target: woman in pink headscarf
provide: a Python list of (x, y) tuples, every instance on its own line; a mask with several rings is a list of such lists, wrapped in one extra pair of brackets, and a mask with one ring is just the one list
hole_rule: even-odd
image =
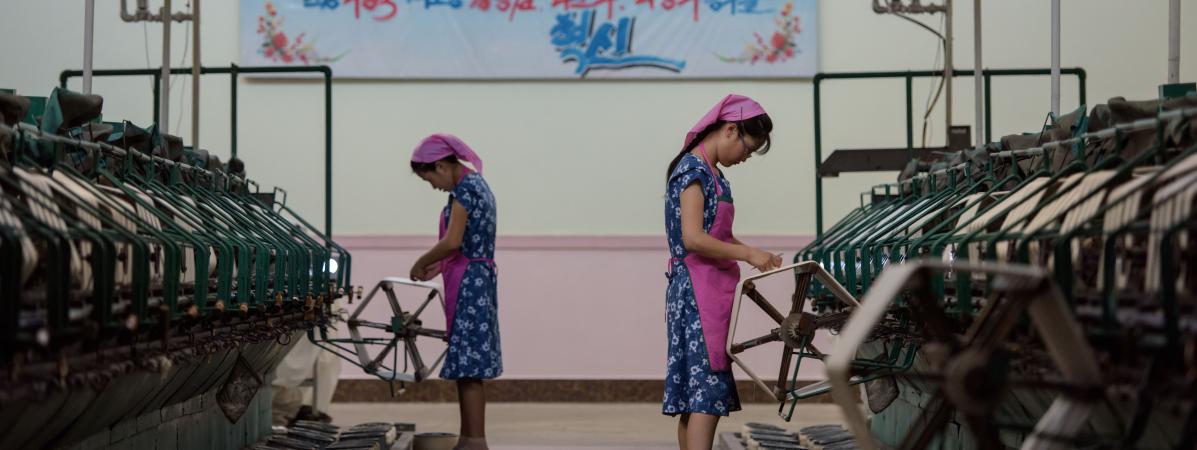
[[(485, 396), (483, 380), (496, 378), (503, 372), (497, 316), (497, 269), (494, 262), (496, 227), (496, 201), (487, 183), (482, 177), (483, 163), (476, 153), (457, 137), (446, 134), (435, 134), (425, 138), (414, 151), (411, 160), (412, 170), (435, 189), (449, 192), (448, 202), (440, 215), (439, 241), (415, 262), (410, 273), (412, 280), (428, 280), (440, 274), (444, 282), (448, 348), (440, 378), (457, 380), (461, 418), (461, 433), (456, 449), (485, 450)], [(473, 168), (465, 166), (462, 162), (469, 163)]]
[(667, 296), (668, 357), (663, 406), (664, 415), (679, 416), (678, 437), (680, 449), (710, 450), (719, 418), (741, 408), (725, 347), (735, 287), (740, 277), (738, 261), (743, 261), (762, 271), (781, 266), (780, 256), (741, 243), (732, 233), (734, 210), (730, 184), (718, 166), (729, 167), (746, 161), (755, 154), (763, 154), (769, 150), (772, 121), (758, 103), (744, 96), (728, 95), (704, 116), (687, 134), (681, 150), (671, 163), (667, 172), (667, 194), (665, 216), (668, 244), (671, 255)]

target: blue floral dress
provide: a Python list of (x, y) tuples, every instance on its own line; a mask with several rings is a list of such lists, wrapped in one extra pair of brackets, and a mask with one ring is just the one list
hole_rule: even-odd
[(439, 376), (444, 379), (492, 379), (501, 375), (503, 370), (500, 347), (500, 339), (497, 315), (497, 270), (493, 262), (496, 232), (496, 200), (488, 185), (481, 175), (471, 172), (460, 181), (450, 194), (448, 203), (442, 212), (444, 223), (447, 223), (454, 199), (460, 202), (468, 214), (467, 225), (459, 251), (470, 260), (460, 284), (449, 340), (448, 350)]
[(666, 314), (668, 346), (664, 399), (662, 412), (667, 415), (686, 413), (701, 413), (718, 416), (725, 416), (742, 408), (731, 371), (712, 372), (690, 275), (682, 260), (687, 254), (682, 240), (680, 198), (681, 192), (692, 183), (699, 183), (704, 195), (703, 226), (708, 232), (715, 219), (718, 199), (714, 182), (719, 182), (725, 195), (731, 196), (730, 185), (722, 176), (713, 176), (704, 162), (692, 154), (686, 154), (669, 177), (665, 207), (665, 220), (668, 243), (671, 255)]

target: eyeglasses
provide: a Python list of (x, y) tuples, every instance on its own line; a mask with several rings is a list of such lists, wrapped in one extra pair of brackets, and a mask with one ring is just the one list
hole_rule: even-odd
[(745, 133), (739, 130), (738, 134), (738, 138), (745, 151), (749, 155), (751, 155), (758, 151), (763, 147), (763, 143), (755, 148), (750, 147), (745, 139)]

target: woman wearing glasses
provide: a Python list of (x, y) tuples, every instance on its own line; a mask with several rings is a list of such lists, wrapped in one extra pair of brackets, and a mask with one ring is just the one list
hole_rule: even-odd
[(733, 94), (724, 98), (687, 133), (683, 147), (668, 167), (665, 218), (670, 255), (667, 296), (667, 325), (668, 353), (663, 410), (664, 415), (679, 416), (678, 435), (681, 450), (711, 448), (718, 419), (741, 408), (725, 347), (735, 287), (740, 279), (738, 261), (744, 261), (763, 272), (781, 266), (781, 257), (741, 243), (731, 233), (734, 214), (730, 183), (718, 167), (730, 167), (746, 161), (755, 154), (764, 154), (769, 150), (772, 121), (759, 104), (750, 98)]

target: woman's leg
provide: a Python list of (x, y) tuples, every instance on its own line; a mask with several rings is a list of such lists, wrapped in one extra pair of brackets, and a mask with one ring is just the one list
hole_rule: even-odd
[(483, 450), (487, 449), (485, 438), (485, 394), (483, 381), (476, 379), (464, 379), (457, 382), (461, 422), (461, 432), (458, 447), (473, 450)]
[(462, 385), (462, 380), (457, 380), (456, 383), (458, 396), (459, 412), (459, 438), (458, 447), (460, 447), (465, 441), (467, 435), (468, 425), (468, 418), (466, 412), (466, 403)]
[(678, 430), (678, 436), (679, 450), (687, 450), (687, 434), (688, 422), (690, 414), (688, 413), (683, 413), (679, 415)]
[(692, 413), (687, 421), (686, 430), (686, 450), (712, 450), (716, 427), (720, 418), (721, 417), (702, 413)]

